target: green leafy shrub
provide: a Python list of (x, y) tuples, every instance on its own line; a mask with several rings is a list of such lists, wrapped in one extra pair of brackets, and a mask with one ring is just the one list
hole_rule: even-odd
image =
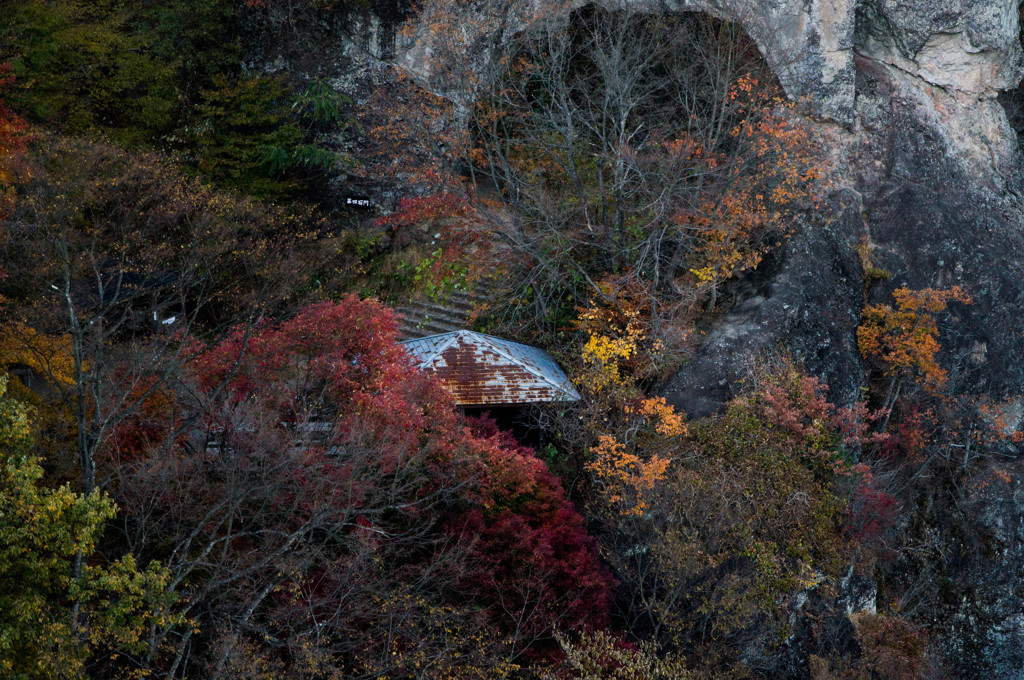
[[(131, 553), (106, 564), (91, 564), (89, 559), (117, 507), (105, 493), (79, 494), (67, 485), (53, 489), (39, 485), (43, 472), (34, 454), (32, 411), (6, 395), (8, 377), (0, 376), (0, 518), (0, 581), (18, 586), (0, 589), (0, 673), (16, 680), (49, 677), (75, 678), (83, 676), (87, 664), (98, 651), (142, 651), (150, 624), (158, 617), (171, 624), (183, 620), (168, 611), (173, 602), (164, 594), (170, 575), (160, 564), (152, 561), (146, 569), (139, 569)], [(137, 677), (130, 670), (110, 676)]]
[(135, 144), (151, 142), (170, 132), (177, 117), (178, 101), (174, 66), (152, 51), (152, 37), (139, 28), (140, 14), (124, 2), (45, 2), (41, 0), (29, 0), (5, 8), (5, 27), (0, 34), (0, 51), (10, 59), (18, 80), (18, 91), (13, 103), (31, 120), (59, 127), (74, 133), (102, 130), (120, 143)]

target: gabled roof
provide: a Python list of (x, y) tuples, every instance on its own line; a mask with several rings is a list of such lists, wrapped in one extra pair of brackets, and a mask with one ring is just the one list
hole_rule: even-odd
[(580, 396), (553, 358), (546, 352), (538, 348), (467, 330), (461, 330), (402, 342), (418, 364), (420, 369), (435, 374), (454, 395), (457, 404), (466, 406), (509, 405), (557, 401), (577, 401)]

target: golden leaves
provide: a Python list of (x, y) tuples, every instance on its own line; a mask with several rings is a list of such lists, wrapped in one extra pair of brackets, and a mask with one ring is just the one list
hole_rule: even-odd
[(582, 348), (582, 360), (589, 369), (581, 378), (580, 382), (587, 388), (596, 392), (611, 386), (622, 386), (626, 381), (620, 369), (621, 362), (630, 359), (636, 351), (638, 342), (644, 335), (631, 320), (623, 337), (611, 337), (604, 335), (591, 335)]
[(593, 459), (586, 467), (602, 484), (601, 492), (606, 502), (619, 508), (619, 512), (624, 515), (641, 515), (647, 504), (643, 496), (654, 489), (656, 484), (663, 478), (670, 461), (656, 454), (645, 461), (635, 453), (627, 452), (625, 446), (608, 435), (601, 435), (592, 451)]
[(586, 467), (594, 476), (604, 501), (625, 516), (641, 515), (649, 503), (647, 499), (665, 476), (671, 461), (668, 452), (672, 449), (676, 439), (686, 434), (687, 429), (680, 415), (662, 398), (643, 398), (637, 406), (627, 406), (624, 411), (635, 419), (634, 426), (626, 431), (622, 442), (607, 434), (601, 434), (591, 452), (592, 458)]
[(863, 355), (879, 361), (883, 366), (887, 375), (891, 377), (912, 376), (930, 391), (936, 391), (944, 385), (947, 372), (939, 366), (936, 357), (940, 347), (938, 339), (939, 331), (935, 315), (944, 311), (952, 300), (970, 305), (971, 297), (957, 285), (947, 290), (925, 289), (914, 291), (904, 287), (894, 291), (895, 306), (876, 304), (864, 308), (861, 325), (857, 330), (858, 348)]
[(27, 366), (59, 385), (71, 385), (74, 381), (74, 369), (70, 337), (66, 335), (58, 337), (51, 337), (21, 323), (11, 323), (0, 327), (0, 370), (17, 364)]

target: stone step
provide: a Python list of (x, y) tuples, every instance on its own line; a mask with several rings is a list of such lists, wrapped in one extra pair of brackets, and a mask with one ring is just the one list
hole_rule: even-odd
[(400, 329), (401, 334), (404, 339), (413, 339), (446, 333), (458, 330), (465, 327), (456, 328), (449, 325), (442, 325), (427, 321), (412, 325), (403, 325)]
[(430, 301), (416, 301), (407, 307), (423, 314), (455, 318), (466, 318), (469, 314), (469, 310), (454, 306)]
[(424, 321), (432, 321), (437, 323), (463, 326), (469, 321), (466, 315), (442, 309), (413, 307), (407, 307), (396, 310), (404, 317), (406, 321), (411, 321), (417, 323)]
[(468, 313), (482, 301), (488, 297), (484, 294), (457, 292), (446, 297), (436, 301), (430, 300), (423, 301), (428, 304), (453, 310), (457, 310)]
[(441, 301), (423, 297), (414, 299), (396, 310), (403, 318), (400, 324), (400, 331), (403, 337), (411, 339), (469, 328), (471, 314), (478, 305), (489, 297), (493, 284), (481, 283), (468, 290), (453, 291)]
[(404, 337), (421, 337), (463, 329), (467, 327), (468, 321), (465, 317), (449, 314), (439, 314), (413, 308), (405, 308), (398, 310), (403, 316), (399, 329)]

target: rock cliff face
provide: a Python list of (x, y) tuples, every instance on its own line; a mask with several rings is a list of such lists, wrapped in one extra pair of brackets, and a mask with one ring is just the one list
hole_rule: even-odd
[[(965, 286), (976, 301), (961, 316), (954, 338), (947, 338), (945, 362), (962, 376), (965, 388), (1000, 400), (1024, 395), (1024, 330), (1017, 320), (1024, 298), (1024, 188), (1017, 138), (998, 99), (999, 93), (1016, 87), (1024, 74), (1016, 0), (614, 0), (620, 4), (652, 12), (699, 11), (744, 25), (791, 98), (802, 102), (832, 154), (837, 179), (829, 210), (788, 244), (762, 271), (756, 288), (708, 330), (696, 359), (664, 387), (668, 399), (693, 415), (706, 415), (725, 399), (751, 359), (766, 350), (783, 344), (829, 383), (836, 401), (853, 401), (863, 380), (854, 337), (866, 291), (856, 246), (863, 240), (870, 246), (874, 263), (894, 274), (887, 283), (867, 288), (868, 301), (885, 300), (894, 288)], [(484, 10), (464, 21), (465, 44), (495, 44), (505, 34), (519, 30), (550, 1), (474, 3)], [(422, 17), (423, 27), (399, 48), (396, 61), (428, 82), (441, 46), (432, 43), (428, 17)]]
[[(744, 362), (759, 351), (782, 342), (832, 385), (834, 398), (851, 399), (859, 381), (854, 337), (862, 301), (862, 273), (853, 247), (863, 238), (869, 244), (874, 262), (894, 275), (888, 283), (868, 288), (869, 295), (883, 301), (894, 287), (943, 287), (958, 284), (969, 289), (976, 303), (966, 309), (944, 357), (949, 367), (960, 369), (966, 388), (1004, 399), (1024, 393), (1024, 364), (1019, 360), (1024, 340), (1017, 318), (1024, 294), (1024, 234), (1019, 150), (1016, 137), (997, 98), (999, 91), (1015, 87), (1022, 74), (1016, 2), (1010, 0), (936, 3), (925, 0), (864, 1), (851, 8), (829, 5), (830, 15), (844, 18), (831, 26), (805, 29), (811, 46), (829, 44), (839, 48), (797, 61), (784, 61), (784, 73), (810, 79), (797, 85), (782, 79), (791, 93), (811, 93), (820, 132), (832, 150), (838, 178), (831, 215), (790, 242), (757, 298), (742, 303), (707, 334), (698, 358), (665, 388), (677, 405), (700, 414), (728, 395), (729, 384), (742, 374)], [(806, 14), (811, 23), (822, 12)], [(828, 56), (830, 69), (819, 68)]]
[[(790, 241), (754, 295), (741, 302), (709, 329), (696, 358), (664, 387), (669, 400), (694, 414), (708, 413), (727, 397), (749, 361), (761, 352), (783, 344), (830, 385), (834, 400), (852, 401), (862, 378), (854, 337), (863, 301), (887, 301), (892, 288), (905, 285), (911, 288), (965, 286), (974, 299), (944, 335), (944, 361), (963, 391), (1017, 403), (1010, 420), (1021, 426), (1020, 398), (1024, 391), (1024, 189), (1018, 140), (997, 97), (1001, 91), (1016, 88), (1022, 76), (1016, 0), (863, 0), (851, 9), (832, 2), (827, 11), (843, 18), (828, 27), (814, 24), (824, 16), (820, 3), (810, 3), (803, 29), (806, 51), (788, 53), (777, 73), (791, 95), (810, 94), (821, 135), (830, 141), (839, 179), (829, 217)], [(948, 547), (961, 556), (944, 560), (944, 574), (926, 587), (947, 589), (946, 604), (930, 612), (935, 648), (954, 677), (1018, 679), (1024, 674), (1024, 528), (1020, 484), (980, 500), (979, 523), (948, 532), (965, 531), (970, 540), (953, 539)], [(861, 238), (869, 244), (874, 264), (894, 274), (891, 280), (865, 287), (855, 247)], [(950, 530), (958, 509), (950, 508), (925, 520)], [(983, 540), (992, 548), (971, 556), (970, 542)], [(1018, 476), (1024, 469), (1020, 459), (1009, 459), (1006, 466)], [(764, 46), (770, 62), (786, 50)]]
[[(654, 11), (701, 11), (716, 17), (741, 24), (755, 41), (790, 97), (794, 99), (807, 98), (816, 113), (839, 123), (850, 124), (854, 118), (854, 67), (855, 1), (851, 0), (678, 0), (674, 2), (645, 3)], [(623, 4), (646, 4), (633, 0), (622, 0)]]
[[(964, 286), (974, 299), (944, 336), (944, 362), (962, 390), (1024, 404), (1024, 180), (1017, 138), (997, 97), (1018, 86), (1024, 73), (1017, 0), (616, 0), (652, 12), (700, 11), (741, 24), (756, 42), (791, 98), (800, 100), (833, 158), (837, 179), (825, 211), (762, 267), (739, 301), (708, 328), (695, 358), (662, 388), (671, 402), (695, 416), (710, 413), (732, 394), (747, 365), (760, 354), (783, 345), (830, 385), (832, 400), (848, 403), (857, 398), (864, 376), (854, 337), (865, 301), (889, 301), (892, 289)], [(1024, 505), (1017, 495), (991, 498), (982, 525), (994, 545), (991, 555), (970, 562), (970, 573), (947, 575), (956, 601), (935, 616), (935, 638), (949, 668), (964, 678), (1020, 678), (1024, 672), (1024, 571)], [(379, 34), (377, 23), (366, 25), (375, 39), (347, 42), (344, 53), (371, 70), (395, 48), (394, 60), (429, 84), (440, 46), (432, 42), (428, 16), (402, 38)], [(466, 44), (495, 44), (504, 32), (520, 30), (547, 0), (473, 3), (470, 12), (491, 10), (493, 15), (468, 17), (462, 28)], [(888, 281), (865, 282), (858, 245), (867, 244), (874, 264), (892, 273)], [(1021, 427), (1024, 416), (1019, 408), (1009, 423)], [(1008, 466), (1024, 473), (1024, 464), (1009, 459)], [(340, 87), (355, 77), (337, 75)]]

